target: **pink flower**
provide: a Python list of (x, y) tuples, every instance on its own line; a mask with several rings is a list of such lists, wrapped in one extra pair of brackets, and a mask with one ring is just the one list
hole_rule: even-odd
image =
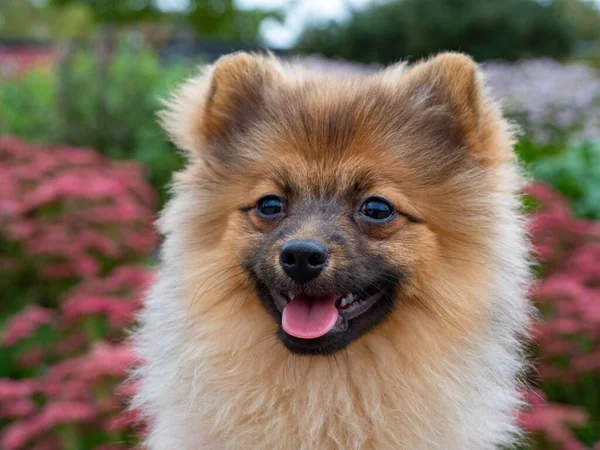
[(138, 412), (132, 411), (125, 411), (115, 417), (111, 417), (104, 421), (104, 428), (107, 432), (111, 432), (124, 430), (128, 429), (133, 428), (140, 424), (140, 416)]
[(15, 422), (7, 426), (0, 440), (0, 448), (7, 450), (16, 450), (23, 449), (25, 445), (34, 440), (47, 431), (57, 425), (75, 422), (86, 422), (95, 417), (96, 412), (89, 404), (78, 402), (57, 401), (51, 403), (46, 406), (38, 413), (30, 417), (27, 421)]
[(104, 315), (108, 318), (111, 325), (116, 328), (121, 328), (131, 321), (135, 313), (138, 309), (138, 304), (118, 298), (86, 296), (78, 296), (71, 298), (62, 304), (65, 320), (72, 321), (86, 316), (97, 315)]
[(93, 346), (90, 352), (81, 359), (77, 372), (77, 377), (84, 380), (91, 381), (106, 376), (120, 378), (126, 375), (129, 370), (137, 360), (129, 347), (125, 345), (113, 345), (103, 342), (96, 342)]
[[(53, 399), (57, 399), (71, 401), (90, 401), (92, 394), (90, 385), (84, 381), (73, 377), (70, 378), (66, 377), (63, 379), (55, 376), (57, 372), (52, 372), (43, 379), (43, 384), (40, 388), (39, 391), (44, 394), (46, 398)], [(66, 367), (62, 367), (62, 369), (66, 369)]]
[(0, 378), (0, 402), (5, 401), (10, 401), (29, 396), (35, 392), (38, 387), (37, 383), (33, 380), (29, 379), (23, 380), (15, 380), (4, 378)]
[(96, 411), (90, 404), (76, 401), (54, 401), (43, 408), (39, 414), (38, 419), (46, 429), (53, 427), (56, 425), (73, 422), (83, 422), (88, 421), (96, 416)]
[(22, 450), (26, 444), (38, 437), (42, 430), (42, 428), (37, 420), (28, 420), (30, 421), (15, 422), (6, 426), (3, 433), (0, 438), (0, 447), (4, 450)]
[(544, 434), (554, 442), (561, 445), (561, 448), (573, 450), (584, 450), (587, 448), (581, 444), (569, 428), (569, 426), (583, 426), (587, 422), (588, 416), (586, 412), (581, 408), (546, 403), (543, 393), (539, 391), (531, 391), (527, 396), (530, 404), (530, 408), (522, 412), (519, 418), (521, 425), (528, 430), (535, 432), (540, 432)]
[(2, 337), (3, 344), (8, 346), (13, 345), (31, 336), (40, 326), (52, 323), (54, 319), (53, 313), (48, 309), (35, 305), (30, 305), (10, 319), (6, 325)]
[(30, 398), (18, 398), (10, 401), (4, 402), (0, 402), (0, 418), (15, 418), (27, 416), (33, 413), (36, 409), (35, 405)]
[(574, 358), (572, 363), (574, 369), (581, 373), (590, 373), (595, 371), (600, 372), (600, 346), (594, 352), (587, 354), (579, 355)]
[(140, 387), (138, 382), (128, 380), (120, 384), (120, 386), (115, 390), (115, 394), (119, 397), (126, 399), (131, 398), (138, 392)]
[(125, 376), (130, 368), (138, 361), (128, 346), (122, 344), (118, 345), (109, 344), (101, 341), (96, 341), (89, 352), (80, 357), (63, 361), (50, 368), (50, 375), (52, 379), (63, 383), (67, 380), (76, 380), (88, 384), (107, 377), (112, 378), (121, 378)]
[(82, 257), (77, 260), (75, 264), (75, 272), (83, 278), (96, 274), (98, 270), (97, 264), (95, 260), (90, 257)]

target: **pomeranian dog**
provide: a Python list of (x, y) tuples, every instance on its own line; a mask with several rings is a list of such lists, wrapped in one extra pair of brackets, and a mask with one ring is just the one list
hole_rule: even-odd
[(306, 450), (355, 449), (494, 449), (512, 445), (520, 438), (515, 416), (520, 405), (519, 381), (524, 362), (523, 340), (531, 312), (525, 296), (528, 279), (528, 248), (518, 195), (522, 185), (513, 150), (513, 131), (486, 90), (481, 72), (470, 57), (449, 52), (410, 66), (401, 63), (374, 74), (311, 73), (299, 64), (283, 62), (274, 57), (239, 53), (224, 57), (179, 88), (162, 116), (164, 127), (188, 160), (185, 168), (174, 176), (173, 195), (158, 224), (165, 238), (160, 272), (141, 315), (134, 342), (143, 362), (136, 374), (140, 389), (133, 404), (150, 420), (146, 448), (163, 450), (230, 449)]

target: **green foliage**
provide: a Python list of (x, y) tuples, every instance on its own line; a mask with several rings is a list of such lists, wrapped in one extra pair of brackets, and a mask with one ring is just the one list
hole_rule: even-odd
[(160, 13), (160, 9), (150, 0), (120, 1), (108, 0), (51, 0), (52, 5), (61, 6), (76, 4), (84, 4), (91, 10), (95, 18), (100, 22), (131, 22), (157, 18)]
[(30, 38), (47, 39), (61, 37), (73, 37), (84, 38), (92, 36), (99, 30), (109, 34), (115, 33), (115, 26), (122, 27), (127, 24), (139, 25), (143, 23), (165, 29), (169, 26), (191, 28), (199, 35), (253, 43), (259, 41), (259, 27), (264, 18), (282, 19), (282, 13), (277, 10), (251, 9), (240, 9), (234, 0), (189, 0), (188, 8), (169, 10), (160, 9), (156, 1), (147, 0), (47, 0), (42, 2), (33, 0), (0, 0), (0, 37), (13, 38)]
[(600, 143), (587, 143), (562, 147), (537, 147), (525, 139), (517, 145), (517, 150), (532, 177), (551, 184), (568, 199), (575, 214), (581, 217), (598, 220), (600, 219)]
[(29, 136), (33, 139), (40, 141), (57, 142), (59, 136), (57, 135), (58, 127), (57, 116), (54, 112), (56, 99), (55, 94), (55, 77), (49, 72), (32, 72), (17, 81), (4, 83), (0, 80), (0, 129), (0, 134), (14, 134), (22, 136)]
[(59, 9), (50, 7), (47, 3), (31, 0), (0, 0), (0, 38), (29, 38), (44, 39), (60, 37), (82, 37), (89, 36), (93, 26), (93, 18), (88, 8), (82, 3), (75, 3)]
[(172, 172), (180, 166), (181, 160), (175, 148), (168, 143), (157, 122), (156, 113), (161, 107), (161, 99), (166, 97), (171, 89), (190, 72), (190, 67), (182, 64), (162, 68), (156, 55), (150, 51), (122, 45), (107, 65), (101, 64), (91, 53), (84, 51), (77, 52), (73, 58), (53, 71), (30, 73), (19, 79), (0, 83), (0, 134), (14, 134), (35, 141), (93, 147), (98, 151), (114, 159), (133, 159), (144, 163), (148, 168), (150, 181), (159, 190), (162, 200), (166, 194), (165, 186), (169, 182)]
[(596, 0), (552, 0), (557, 7), (561, 14), (565, 16), (573, 26), (575, 30), (577, 38), (584, 41), (600, 41), (600, 9)]
[(192, 6), (187, 14), (187, 20), (199, 35), (213, 36), (253, 43), (259, 41), (259, 28), (262, 21), (267, 18), (272, 18), (278, 20), (282, 18), (281, 13), (275, 10), (268, 10), (254, 9), (242, 10), (237, 7), (235, 0), (193, 0), (191, 3)]
[(332, 23), (307, 29), (301, 37), (296, 48), (298, 52), (318, 52), (330, 57), (337, 57), (369, 63), (374, 62), (389, 63), (406, 58), (418, 58), (443, 50), (459, 50), (469, 53), (479, 60), (490, 59), (514, 60), (525, 57), (540, 56), (563, 57), (568, 55), (574, 43), (574, 33), (569, 23), (558, 12), (554, 5), (531, 0), (396, 0), (391, 2), (377, 3), (367, 9), (354, 11), (349, 22), (341, 24)]
[(120, 1), (94, 0), (51, 0), (51, 4), (62, 8), (67, 6), (80, 5), (85, 5), (97, 22), (103, 24), (151, 22), (173, 22), (190, 25), (199, 36), (210, 36), (253, 43), (259, 40), (259, 27), (262, 20), (269, 17), (281, 20), (281, 13), (276, 10), (252, 9), (240, 9), (234, 0), (189, 0), (187, 6), (179, 10), (167, 11), (159, 8), (157, 2), (150, 0)]

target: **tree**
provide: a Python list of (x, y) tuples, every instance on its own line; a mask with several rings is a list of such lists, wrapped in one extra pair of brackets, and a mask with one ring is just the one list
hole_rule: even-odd
[(407, 58), (418, 58), (443, 50), (459, 50), (469, 53), (479, 60), (490, 59), (501, 59), (514, 60), (525, 57), (540, 56), (562, 57), (568, 55), (574, 43), (573, 30), (567, 20), (560, 16), (555, 6), (532, 0), (396, 0), (391, 2), (377, 3), (367, 9), (354, 11), (348, 23), (332, 23), (309, 28), (302, 35), (296, 48), (297, 52), (318, 52), (330, 57), (337, 57), (369, 63), (374, 62), (388, 63)]
[(575, 29), (577, 39), (585, 41), (600, 41), (600, 9), (594, 0), (553, 0), (559, 11), (565, 16)]
[(191, 8), (187, 18), (189, 22), (200, 36), (212, 36), (238, 40), (246, 42), (257, 42), (259, 39), (259, 28), (262, 21), (269, 17), (281, 19), (281, 12), (274, 10), (262, 10), (258, 9), (242, 10), (236, 7), (234, 0), (221, 0), (217, 1), (205, 0), (195, 0), (190, 3)]
[(92, 12), (97, 22), (103, 24), (117, 24), (147, 22), (174, 21), (188, 24), (201, 36), (207, 36), (252, 42), (258, 40), (260, 23), (267, 17), (281, 18), (280, 11), (254, 9), (244, 10), (236, 7), (234, 0), (188, 0), (188, 5), (181, 10), (169, 11), (160, 8), (156, 0), (137, 0), (133, 1), (115, 0), (50, 0), (54, 5), (61, 6), (76, 4), (85, 4)]

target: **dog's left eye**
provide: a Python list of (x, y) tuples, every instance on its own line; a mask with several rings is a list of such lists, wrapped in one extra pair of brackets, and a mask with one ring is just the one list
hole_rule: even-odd
[(374, 221), (383, 222), (388, 220), (392, 218), (394, 214), (394, 208), (390, 203), (383, 199), (377, 197), (373, 197), (366, 200), (363, 204), (360, 210), (360, 214), (370, 220)]
[(271, 218), (281, 215), (283, 212), (283, 204), (282, 200), (278, 197), (274, 196), (266, 196), (259, 199), (257, 206), (257, 211), (260, 217)]

